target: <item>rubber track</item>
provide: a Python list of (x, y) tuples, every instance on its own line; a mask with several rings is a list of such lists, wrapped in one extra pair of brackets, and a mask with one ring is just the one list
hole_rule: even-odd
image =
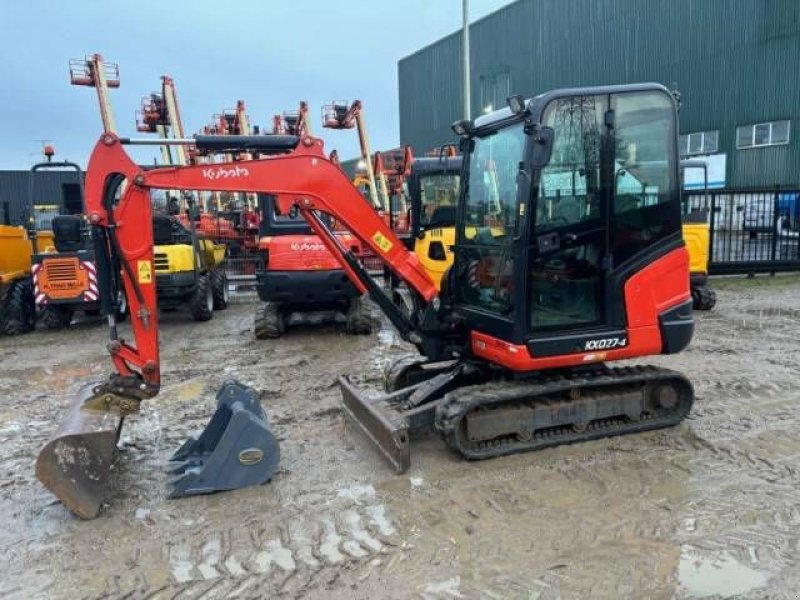
[[(446, 394), (436, 412), (435, 427), (449, 446), (467, 459), (478, 460), (602, 438), (674, 426), (683, 420), (690, 412), (694, 399), (693, 388), (688, 379), (679, 372), (652, 366), (612, 368), (542, 379), (535, 382), (519, 381), (491, 382), (458, 389)], [(667, 382), (671, 380), (678, 394), (678, 403), (670, 410), (661, 409), (656, 413), (638, 421), (629, 421), (623, 418), (614, 418), (591, 422), (582, 433), (567, 425), (536, 433), (530, 441), (521, 441), (511, 434), (504, 440), (495, 440), (474, 445), (462, 439), (460, 426), (463, 418), (474, 408), (489, 409), (507, 404), (529, 403), (539, 397), (544, 399), (558, 394), (563, 402), (563, 394), (577, 388), (583, 391), (606, 389), (611, 396), (618, 387), (628, 392), (632, 384)]]

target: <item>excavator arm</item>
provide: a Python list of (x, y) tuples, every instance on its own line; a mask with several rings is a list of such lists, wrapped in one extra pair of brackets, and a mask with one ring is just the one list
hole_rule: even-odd
[[(409, 251), (375, 212), (371, 210), (340, 168), (324, 155), (322, 141), (308, 136), (200, 136), (186, 140), (128, 140), (109, 132), (103, 134), (91, 154), (86, 177), (86, 212), (93, 229), (102, 310), (109, 320), (111, 341), (107, 344), (116, 371), (104, 382), (87, 386), (70, 408), (55, 435), (38, 455), (36, 469), (38, 479), (80, 518), (93, 518), (98, 514), (103, 498), (104, 481), (109, 473), (124, 417), (137, 411), (142, 400), (158, 394), (160, 382), (156, 280), (153, 258), (151, 188), (223, 192), (265, 193), (276, 196), (279, 209), (284, 215), (299, 210), (362, 294), (368, 291), (404, 337), (425, 352), (427, 344), (440, 344), (438, 335), (426, 336), (423, 331), (437, 328), (431, 315), (438, 305), (436, 288), (415, 255)], [(318, 216), (320, 212), (330, 214), (386, 263), (397, 276), (408, 284), (422, 310), (410, 315), (400, 310), (371, 278), (353, 254)], [(145, 171), (127, 155), (124, 144), (194, 144), (199, 152), (249, 152), (262, 157), (250, 161), (184, 166), (173, 166)], [(121, 285), (127, 298), (134, 341), (129, 343), (118, 336), (115, 318), (115, 294)], [(204, 455), (205, 434), (177, 459)], [(263, 415), (249, 400), (237, 409), (263, 420)], [(265, 461), (258, 480), (268, 478), (278, 463)], [(263, 423), (256, 438), (262, 444), (274, 439)], [(218, 433), (225, 429), (216, 412), (209, 429)], [(174, 494), (199, 493), (209, 489), (207, 483), (190, 492), (181, 488)], [(185, 472), (198, 475), (196, 465)]]
[[(364, 200), (339, 168), (325, 156), (322, 141), (313, 137), (275, 136), (198, 136), (190, 141), (201, 150), (218, 151), (228, 149), (246, 150), (268, 156), (252, 161), (143, 170), (130, 159), (123, 146), (133, 141), (104, 133), (92, 153), (87, 174), (87, 212), (90, 223), (104, 231), (111, 262), (118, 261), (131, 316), (135, 346), (114, 338), (109, 346), (116, 369), (120, 376), (143, 382), (154, 395), (159, 382), (157, 310), (152, 250), (150, 189), (169, 189), (268, 193), (276, 196), (279, 209), (284, 215), (296, 210), (304, 216), (320, 239), (340, 262), (345, 272), (360, 292), (375, 296), (381, 292), (361, 266), (350, 248), (344, 247), (339, 239), (318, 216), (319, 212), (331, 215), (373, 252), (427, 304), (437, 295), (436, 289), (422, 265), (374, 211), (365, 209)], [(412, 336), (414, 325), (398, 311), (389, 309), (389, 317), (405, 337)], [(126, 183), (117, 203), (113, 200), (116, 186), (122, 178)]]

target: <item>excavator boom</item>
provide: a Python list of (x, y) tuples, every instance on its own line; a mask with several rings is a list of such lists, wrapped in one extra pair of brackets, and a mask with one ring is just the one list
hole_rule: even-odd
[[(108, 347), (116, 372), (104, 383), (88, 387), (73, 405), (55, 438), (40, 452), (36, 471), (41, 481), (77, 515), (90, 519), (98, 513), (102, 500), (102, 485), (111, 464), (114, 448), (124, 417), (137, 411), (141, 400), (157, 395), (160, 385), (157, 308), (150, 189), (171, 189), (275, 194), (281, 213), (298, 209), (341, 264), (360, 292), (375, 291), (350, 248), (343, 247), (338, 239), (317, 216), (317, 211), (330, 213), (354, 232), (369, 232), (360, 239), (417, 292), (421, 302), (430, 302), (436, 295), (436, 289), (415, 255), (409, 252), (375, 212), (365, 208), (364, 201), (342, 171), (325, 156), (322, 141), (308, 136), (275, 135), (265, 136), (201, 136), (188, 140), (129, 140), (105, 132), (96, 145), (90, 159), (86, 179), (87, 216), (95, 233), (101, 300), (106, 307), (113, 305), (113, 282), (120, 280), (128, 303), (134, 344), (119, 337), (113, 316), (109, 317), (111, 337)], [(194, 144), (200, 152), (246, 151), (262, 157), (251, 161), (161, 168), (144, 171), (127, 155), (124, 144)], [(396, 325), (409, 336), (414, 326), (395, 313)]]

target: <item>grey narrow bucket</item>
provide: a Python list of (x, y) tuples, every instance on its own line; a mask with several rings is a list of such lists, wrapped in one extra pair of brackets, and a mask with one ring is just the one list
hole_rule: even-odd
[(180, 476), (170, 482), (172, 489), (169, 497), (174, 498), (211, 493), (262, 484), (270, 480), (278, 469), (280, 458), (278, 442), (271, 430), (255, 390), (234, 380), (225, 382), (217, 394), (217, 408), (209, 423), (198, 438), (189, 439), (173, 455), (170, 460), (174, 463), (171, 473)]

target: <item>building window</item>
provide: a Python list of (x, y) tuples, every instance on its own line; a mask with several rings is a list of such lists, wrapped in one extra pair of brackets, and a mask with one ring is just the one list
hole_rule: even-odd
[(737, 128), (737, 148), (746, 148), (759, 147), (773, 145), (787, 144), (789, 140), (790, 120), (777, 121), (741, 126)]
[(718, 148), (718, 137), (719, 131), (712, 131), (698, 132), (681, 135), (679, 141), (679, 146), (680, 154), (685, 156), (703, 154), (709, 154), (717, 152)]
[(504, 72), (479, 77), (480, 98), (480, 111), (485, 114), (505, 107), (507, 99), (511, 94), (510, 72)]

